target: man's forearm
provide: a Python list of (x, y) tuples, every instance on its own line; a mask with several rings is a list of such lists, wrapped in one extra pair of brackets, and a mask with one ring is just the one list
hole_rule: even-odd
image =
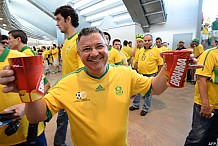
[(160, 71), (157, 75), (157, 76), (152, 79), (152, 94), (157, 95), (163, 93), (167, 88), (168, 87), (166, 82), (165, 73), (165, 69), (166, 71), (165, 67), (162, 67)]
[(27, 118), (28, 119), (30, 123), (37, 123), (41, 121), (45, 121), (47, 119), (46, 110), (46, 106), (45, 102), (41, 99), (39, 100), (38, 100), (34, 102), (30, 103), (26, 103), (25, 106), (25, 110)]
[(197, 79), (197, 81), (200, 94), (202, 101), (202, 105), (207, 105), (208, 106), (209, 105), (208, 94), (207, 85), (206, 80), (207, 82), (207, 77), (199, 76), (198, 74)]

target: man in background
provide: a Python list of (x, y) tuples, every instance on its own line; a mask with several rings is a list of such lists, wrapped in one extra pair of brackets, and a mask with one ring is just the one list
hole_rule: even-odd
[(121, 45), (121, 41), (118, 39), (114, 39), (112, 45), (113, 43), (113, 47), (114, 49), (115, 47), (116, 51), (117, 49), (120, 54), (121, 59), (121, 63), (122, 65), (127, 66), (128, 64), (127, 59), (124, 53), (120, 51), (121, 49), (120, 50)]
[[(76, 29), (79, 25), (79, 19), (78, 14), (77, 14), (75, 9), (68, 5), (67, 5), (57, 8), (54, 14), (56, 18), (56, 24), (62, 33), (64, 33), (66, 37), (66, 39), (63, 46), (61, 51), (62, 57), (62, 75), (65, 75), (78, 69), (78, 68), (83, 66), (83, 65), (77, 53), (77, 49), (76, 40), (78, 36)], [(66, 146), (66, 135), (68, 123), (68, 117), (65, 111), (66, 110), (61, 110), (58, 112), (57, 123), (57, 128), (54, 139), (54, 145), (57, 146)]]
[(120, 65), (121, 64), (121, 60), (120, 53), (115, 49), (111, 46), (110, 45), (111, 37), (109, 33), (105, 32), (104, 31), (105, 38), (106, 36), (107, 44), (106, 44), (108, 47), (108, 51), (109, 55), (108, 62), (110, 64)]
[(8, 36), (4, 35), (1, 35), (2, 39), (1, 38), (1, 43), (3, 46), (7, 46), (8, 44)]

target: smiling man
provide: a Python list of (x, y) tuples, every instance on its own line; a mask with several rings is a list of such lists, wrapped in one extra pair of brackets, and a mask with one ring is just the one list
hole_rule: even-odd
[[(159, 94), (165, 91), (167, 87), (165, 76), (165, 68), (163, 67), (159, 74), (153, 78), (148, 78), (137, 73), (129, 67), (112, 65), (107, 65), (108, 57), (108, 52), (106, 39), (102, 31), (96, 28), (85, 28), (80, 31), (77, 41), (78, 47), (78, 53), (82, 61), (85, 66), (65, 76), (57, 82), (42, 99), (25, 105), (25, 110), (29, 121), (33, 123), (49, 119), (61, 109), (65, 109), (66, 112), (69, 118), (72, 140), (76, 146), (84, 146), (88, 145), (92, 146), (96, 145), (103, 146), (127, 146), (128, 116), (128, 108), (131, 95), (138, 93), (144, 95), (147, 93)], [(0, 84), (9, 85), (14, 85), (13, 71), (9, 69), (0, 72)], [(3, 89), (4, 92), (14, 91), (16, 89), (8, 86)]]

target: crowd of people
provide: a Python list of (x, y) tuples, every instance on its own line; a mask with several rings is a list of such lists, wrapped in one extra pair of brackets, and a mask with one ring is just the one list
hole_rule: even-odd
[[(218, 137), (218, 127), (217, 123), (218, 117), (218, 53), (216, 36), (214, 39), (214, 46), (210, 49), (205, 50), (199, 39), (195, 38), (190, 42), (190, 46), (185, 47), (185, 41), (182, 40), (178, 42), (178, 47), (170, 50), (167, 42), (162, 42), (162, 37), (157, 37), (154, 44), (152, 34), (137, 34), (135, 38), (136, 46), (132, 47), (132, 41), (124, 40), (122, 44), (121, 39), (114, 39), (111, 46), (111, 35), (107, 32), (103, 32), (96, 27), (84, 28), (78, 33), (76, 29), (79, 25), (79, 18), (77, 12), (70, 6), (62, 6), (57, 8), (54, 14), (56, 18), (56, 24), (60, 31), (65, 34), (66, 39), (63, 45), (59, 47), (55, 44), (50, 48), (43, 46), (38, 50), (27, 47), (27, 35), (21, 30), (13, 30), (8, 33), (8, 37), (3, 34), (0, 38), (1, 42), (0, 47), (0, 90), (1, 111), (12, 111), (14, 120), (10, 125), (15, 124), (19, 121), (21, 126), (9, 137), (5, 132), (6, 126), (0, 127), (0, 145), (28, 145), (47, 146), (44, 131), (44, 122), (48, 122), (57, 112), (57, 127), (54, 140), (54, 146), (62, 146), (66, 145), (66, 134), (69, 120), (72, 142), (76, 145), (80, 146), (89, 145), (116, 146), (127, 145), (128, 116), (129, 110), (131, 111), (140, 109), (140, 99), (142, 98), (144, 102), (140, 115), (146, 117), (152, 104), (152, 95), (162, 94), (168, 87), (166, 81), (165, 74), (166, 68), (160, 52), (167, 51), (189, 49), (193, 50), (194, 55), (190, 55), (191, 66), (189, 66), (190, 71), (187, 76), (191, 82), (195, 84), (195, 93), (194, 100), (192, 128), (185, 141), (185, 146), (198, 145), (206, 146), (208, 143), (216, 141)], [(18, 57), (33, 56), (36, 55), (42, 55), (44, 59), (45, 72), (44, 73), (44, 85), (45, 96), (34, 102), (24, 104), (20, 100), (18, 90), (16, 84), (13, 70), (9, 67), (7, 58)], [(62, 72), (62, 78), (51, 88), (46, 76), (50, 73), (51, 65), (54, 73)], [(130, 98), (134, 98), (132, 105), (129, 108)]]

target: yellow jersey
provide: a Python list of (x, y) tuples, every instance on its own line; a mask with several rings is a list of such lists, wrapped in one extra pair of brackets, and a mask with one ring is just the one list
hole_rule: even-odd
[(130, 97), (136, 93), (140, 93), (144, 95), (151, 90), (151, 78), (144, 77), (128, 67), (120, 65), (107, 65), (106, 73), (99, 77), (94, 77), (88, 73), (85, 67), (79, 69), (65, 76), (56, 83), (48, 92), (43, 99), (48, 107), (47, 116), (55, 115), (60, 109), (64, 109), (67, 113), (70, 123), (72, 140), (75, 146), (127, 146), (128, 120)]
[(27, 46), (24, 47), (19, 51), (27, 55), (28, 56), (35, 56), (36, 54), (32, 49)]
[[(210, 78), (212, 77), (214, 68), (218, 68), (218, 48), (214, 48), (207, 50), (200, 56), (198, 60), (198, 64), (202, 64), (205, 66), (201, 69), (196, 69), (196, 75), (199, 75)], [(216, 84), (210, 81), (207, 81), (207, 84), (208, 92), (207, 92), (210, 105), (211, 106), (215, 109), (218, 109), (218, 84)], [(194, 102), (198, 104), (202, 105), (202, 101), (200, 95), (198, 85), (198, 83), (196, 83), (195, 87), (195, 91)]]
[(74, 71), (83, 66), (84, 66), (77, 52), (77, 47), (76, 40), (78, 36), (78, 33), (75, 33), (74, 35), (69, 38), (66, 39), (63, 46), (61, 51), (62, 59), (62, 75), (64, 75)]
[(169, 51), (169, 49), (167, 47), (163, 46), (159, 47), (161, 48), (157, 48), (160, 49), (161, 52), (165, 51)]
[(58, 52), (59, 52), (58, 48), (53, 48), (55, 49), (51, 49), (51, 51), (53, 59), (59, 58), (58, 57)]
[[(10, 136), (5, 135), (4, 131), (7, 126), (7, 125), (3, 127), (0, 128), (0, 146), (6, 146), (18, 144), (26, 141), (28, 130), (29, 123), (27, 120), (26, 116), (24, 114), (24, 116), (20, 121), (21, 124), (16, 133)], [(11, 106), (22, 103), (20, 99), (20, 97), (18, 93), (3, 93), (2, 91), (3, 85), (0, 85), (0, 102), (1, 106), (0, 107), (0, 111), (1, 111)], [(9, 65), (8, 60), (8, 58), (22, 57), (26, 56), (25, 54), (21, 53), (16, 50), (10, 50), (8, 47), (4, 47), (4, 51), (3, 52), (0, 56), (0, 70), (2, 70), (5, 65)], [(38, 135), (39, 135), (43, 132), (44, 128), (44, 123), (41, 122), (38, 127)]]
[(137, 58), (140, 52), (140, 50), (144, 50), (144, 47), (140, 48), (136, 48), (135, 55), (132, 57), (133, 59), (132, 67), (133, 69), (136, 61), (136, 57)]
[(128, 61), (131, 57), (131, 55), (130, 55), (132, 50), (133, 49), (128, 46), (124, 46), (121, 48), (121, 52), (124, 53)]
[(111, 46), (108, 50), (109, 58), (108, 59), (108, 63), (111, 64), (121, 64), (121, 57), (119, 51), (112, 47)]
[(200, 43), (199, 45), (194, 47), (193, 49), (194, 57), (197, 58), (204, 52), (204, 49), (202, 45)]
[(160, 55), (160, 50), (158, 48), (154, 47), (153, 48), (147, 49), (141, 49), (137, 58), (136, 57), (136, 62), (138, 62), (138, 73), (143, 74), (152, 74), (158, 72), (158, 66), (164, 65), (163, 64), (163, 59)]

